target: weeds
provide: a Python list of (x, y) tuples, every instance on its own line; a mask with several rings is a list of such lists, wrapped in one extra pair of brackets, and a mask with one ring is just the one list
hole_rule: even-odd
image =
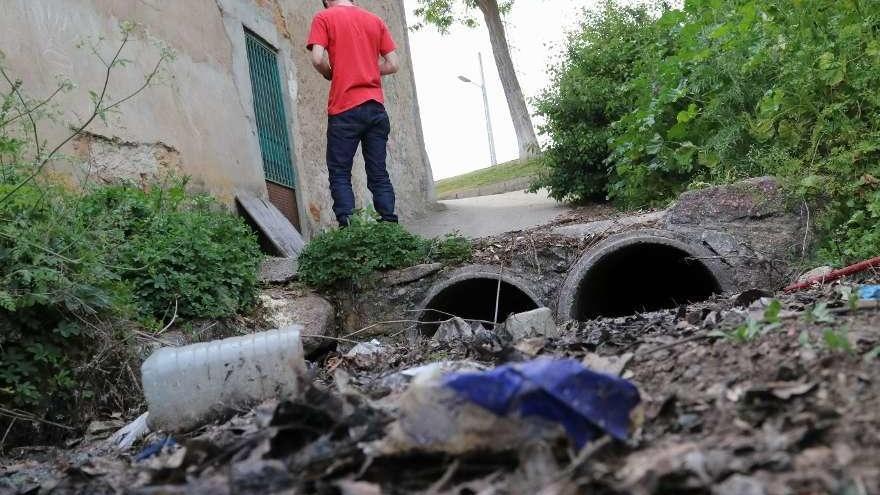
[(464, 237), (453, 235), (429, 240), (410, 233), (397, 223), (379, 222), (374, 212), (362, 211), (353, 216), (350, 224), (347, 228), (328, 231), (314, 238), (300, 255), (298, 273), (300, 280), (313, 287), (328, 287), (346, 280), (361, 281), (376, 271), (396, 269), (432, 261), (460, 263), (471, 257), (471, 244)]
[(750, 342), (758, 337), (781, 327), (782, 325), (780, 314), (782, 306), (780, 300), (774, 299), (767, 305), (761, 319), (748, 318), (746, 323), (728, 332), (713, 332), (713, 336), (724, 338), (737, 343), (743, 343)]
[(847, 334), (848, 332), (844, 329), (835, 330), (831, 328), (825, 328), (822, 333), (822, 340), (826, 348), (830, 350), (850, 353), (854, 350), (848, 338)]

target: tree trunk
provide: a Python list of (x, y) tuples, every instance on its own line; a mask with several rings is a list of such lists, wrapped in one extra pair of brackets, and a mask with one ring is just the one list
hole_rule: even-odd
[(538, 151), (537, 139), (518, 79), (515, 72), (498, 5), (497, 0), (477, 0), (477, 4), (483, 14), (488, 30), (496, 64), (505, 94), (517, 137), (520, 159), (532, 156)]

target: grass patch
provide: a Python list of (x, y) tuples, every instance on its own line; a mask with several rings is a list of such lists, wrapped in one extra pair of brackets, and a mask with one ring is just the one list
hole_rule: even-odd
[(515, 160), (453, 177), (440, 180), (435, 182), (437, 197), (441, 199), (452, 197), (455, 193), (523, 177), (535, 177), (540, 166), (539, 160), (533, 159), (525, 162)]

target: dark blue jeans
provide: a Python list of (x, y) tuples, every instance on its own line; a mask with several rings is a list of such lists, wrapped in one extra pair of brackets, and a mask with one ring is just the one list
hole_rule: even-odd
[(355, 206), (355, 201), (351, 181), (353, 158), (360, 143), (365, 162), (368, 188), (372, 194), (374, 207), (384, 221), (397, 222), (398, 218), (395, 214), (395, 193), (386, 166), (386, 146), (390, 130), (390, 121), (383, 105), (375, 101), (368, 102), (339, 114), (330, 116), (328, 120), (327, 139), (327, 162), (331, 195), (334, 203), (333, 209), (340, 226), (346, 226)]

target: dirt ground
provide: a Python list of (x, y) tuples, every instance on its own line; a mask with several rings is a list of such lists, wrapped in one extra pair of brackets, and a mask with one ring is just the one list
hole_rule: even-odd
[[(853, 312), (840, 294), (841, 285), (780, 297), (779, 323), (758, 322), (758, 334), (738, 340), (732, 334), (752, 315), (755, 320), (764, 319), (768, 298), (749, 301), (760, 294), (747, 294), (736, 300), (723, 298), (675, 310), (565, 326), (559, 339), (534, 338), (505, 352), (484, 353), (464, 346), (443, 347), (430, 340), (389, 344), (381, 360), (366, 365), (332, 354), (316, 367), (316, 387), (305, 400), (263, 406), (222, 423), (176, 439), (176, 444), (151, 459), (135, 462), (130, 453), (116, 454), (95, 438), (86, 438), (65, 448), (35, 447), (15, 450), (0, 466), (0, 493), (538, 493), (733, 494), (880, 494), (880, 390), (877, 383), (880, 370), (880, 310), (867, 305)], [(583, 358), (588, 355), (625, 358), (624, 375), (639, 387), (644, 407), (628, 442), (599, 441), (577, 454), (565, 441), (543, 445), (550, 452), (536, 468), (521, 446), (459, 455), (408, 453), (368, 458), (358, 446), (381, 438), (394, 413), (375, 404), (398, 393), (387, 383), (396, 371), (437, 359), (469, 359), (488, 365), (540, 356)], [(343, 389), (333, 379), (343, 369), (350, 378)]]
[[(852, 297), (860, 284), (880, 284), (880, 273), (872, 272), (791, 295), (755, 290), (658, 312), (560, 325), (558, 337), (535, 337), (516, 342), (482, 341), (441, 342), (417, 334), (383, 339), (380, 352), (360, 357), (345, 356), (346, 344), (312, 364), (314, 386), (299, 400), (269, 403), (171, 440), (154, 432), (128, 452), (117, 452), (104, 441), (123, 418), (100, 418), (85, 435), (62, 446), (17, 448), (0, 459), (0, 493), (269, 494), (526, 494), (747, 495), (880, 495), (880, 303)], [(491, 427), (472, 449), (457, 453), (412, 450), (380, 451), (372, 447), (386, 439), (400, 413), (399, 402), (414, 379), (401, 371), (436, 361), (487, 367), (539, 358), (574, 358), (597, 370), (619, 374), (637, 386), (641, 399), (627, 442), (602, 437), (577, 452), (564, 435), (529, 443), (493, 442)]]

